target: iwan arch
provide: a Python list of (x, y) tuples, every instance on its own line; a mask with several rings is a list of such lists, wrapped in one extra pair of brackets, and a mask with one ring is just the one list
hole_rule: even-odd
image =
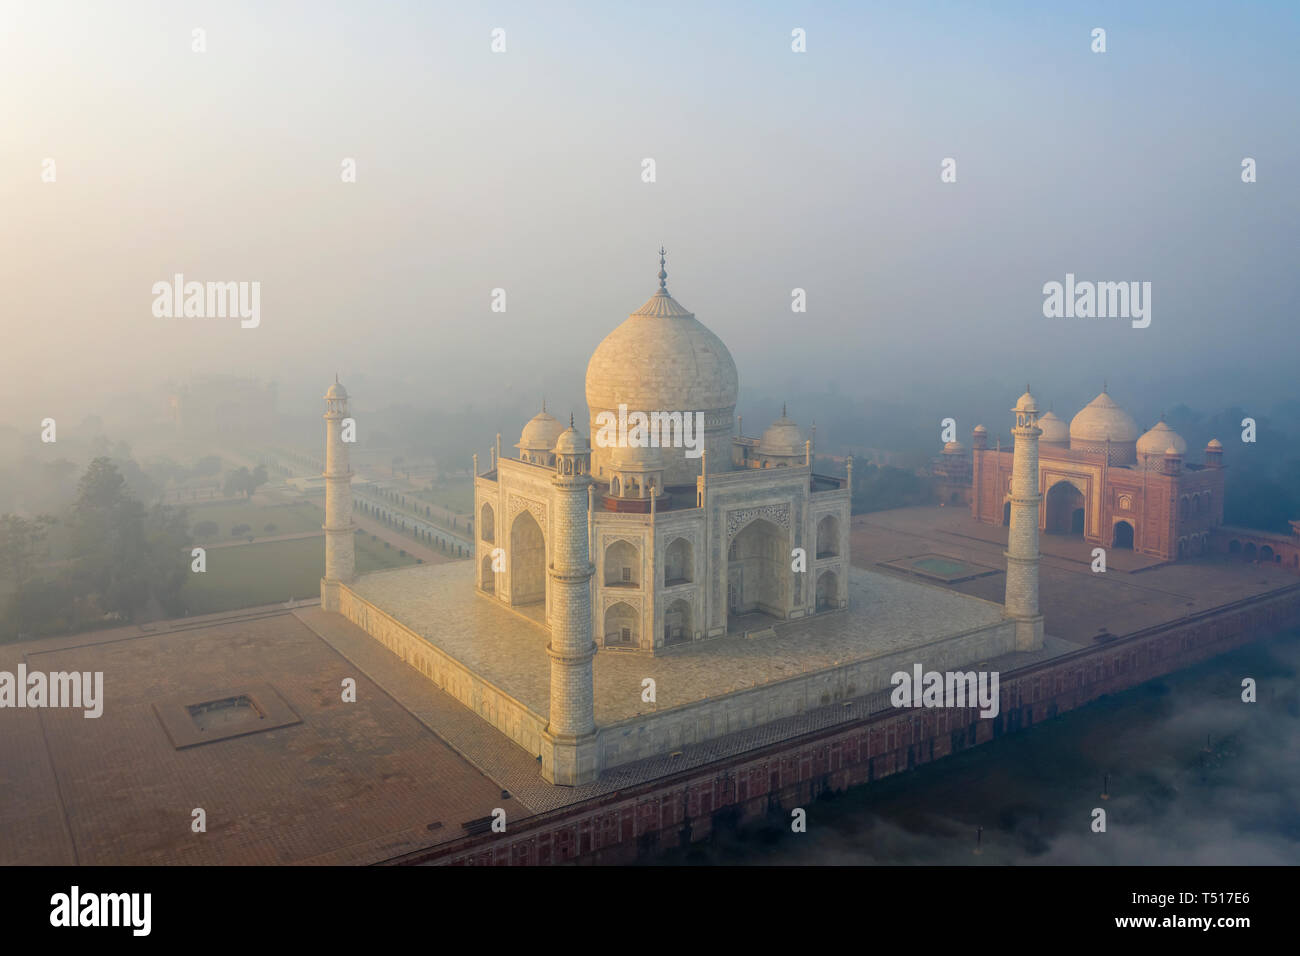
[[(336, 384), (327, 400), (327, 503), (328, 556), (321, 606), (339, 612), (540, 761), (542, 777), (555, 784), (582, 786), (602, 772), (886, 689), (892, 674), (923, 657), (927, 669), (956, 667), (1042, 646), (1042, 619), (1037, 613), (1037, 529), (1026, 520), (1029, 497), (1020, 503), (1006, 607), (911, 580), (851, 567), (849, 546), (851, 462), (847, 479), (813, 473), (812, 443), (785, 413), (755, 439), (738, 429), (739, 376), (726, 345), (668, 293), (662, 259), (657, 292), (604, 339), (590, 359), (585, 380), (589, 417), (580, 430), (572, 418), (566, 427), (544, 409), (524, 426), (511, 454), (497, 437), (485, 469), (475, 455), (475, 547), (472, 561), (355, 576), (344, 550), (351, 544), (346, 449), (338, 439), (338, 418), (346, 412), (346, 393)], [(681, 447), (608, 447), (596, 441), (598, 416), (624, 407), (645, 412), (688, 412), (704, 424), (697, 457)], [(1015, 461), (1022, 486), (1037, 485), (1036, 406), (1027, 394), (1017, 406), (1017, 441), (1035, 444)], [(647, 677), (657, 685), (653, 702), (641, 697)]]

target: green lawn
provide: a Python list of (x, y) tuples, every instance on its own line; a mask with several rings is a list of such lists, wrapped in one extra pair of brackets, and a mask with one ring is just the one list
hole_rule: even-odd
[[(320, 531), (324, 520), (323, 509), (308, 500), (283, 504), (223, 503), (208, 505), (187, 505), (191, 529), (202, 522), (211, 521), (217, 524), (218, 530), (215, 535), (192, 535), (195, 544), (210, 544), (232, 540), (231, 527), (237, 524), (247, 524), (256, 538), (310, 531)], [(269, 523), (275, 526), (274, 532), (264, 530)]]
[[(212, 549), (206, 553), (207, 569), (204, 574), (191, 574), (183, 593), (190, 615), (204, 614), (318, 596), (324, 568), (324, 537), (257, 543), (235, 547)], [(372, 542), (367, 535), (356, 535), (356, 569), (361, 573), (417, 563), (410, 555), (400, 556), (397, 548), (385, 549), (382, 542)]]
[(431, 489), (422, 489), (414, 494), (423, 501), (441, 506), (458, 514), (471, 514), (474, 506), (474, 487), (469, 478), (447, 479)]

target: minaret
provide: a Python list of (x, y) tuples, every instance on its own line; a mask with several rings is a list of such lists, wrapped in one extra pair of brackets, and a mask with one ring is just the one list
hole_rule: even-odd
[(325, 394), (326, 448), (324, 477), (326, 494), (324, 531), (326, 542), (325, 573), (322, 583), (322, 609), (337, 611), (339, 606), (338, 584), (352, 581), (355, 572), (354, 538), (355, 528), (352, 521), (351, 471), (347, 446), (343, 441), (343, 421), (348, 418), (348, 395), (345, 388), (339, 383), (337, 378)]
[(593, 782), (600, 772), (594, 716), (593, 659), (597, 649), (593, 639), (591, 580), (595, 569), (590, 559), (589, 499), (591, 450), (587, 439), (575, 430), (571, 416), (570, 427), (558, 437), (554, 449), (556, 460), (552, 486), (552, 562), (549, 568), (551, 587), (551, 640), (547, 650), (551, 663), (549, 723), (541, 738), (542, 775), (549, 783), (574, 786)]
[(1043, 621), (1038, 602), (1039, 552), (1038, 527), (1040, 496), (1039, 478), (1038, 440), (1043, 431), (1037, 426), (1038, 406), (1028, 388), (1015, 405), (1016, 424), (1012, 431), (1014, 441), (1009, 538), (1007, 552), (1005, 613), (1016, 621), (1016, 649), (1020, 651), (1036, 650), (1043, 646)]

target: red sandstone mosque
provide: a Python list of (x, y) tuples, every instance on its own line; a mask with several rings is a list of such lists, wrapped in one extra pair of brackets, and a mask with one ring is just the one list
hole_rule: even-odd
[[(1223, 446), (1217, 438), (1209, 442), (1198, 461), (1189, 461), (1186, 441), (1162, 420), (1142, 434), (1131, 416), (1104, 390), (1068, 423), (1048, 412), (1040, 416), (1040, 531), (1081, 535), (1084, 540), (1108, 548), (1123, 548), (1172, 561), (1218, 549), (1212, 538), (1225, 538), (1224, 550), (1229, 550), (1228, 529), (1223, 529), (1224, 487)], [(1009, 524), (1011, 501), (1012, 449), (997, 443), (990, 448), (987, 429), (981, 424), (974, 429), (970, 454), (959, 441), (947, 442), (935, 470), (944, 501), (968, 504), (975, 519), (991, 524)], [(1295, 563), (1295, 543), (1288, 538), (1244, 531), (1237, 538), (1279, 538), (1272, 546), (1252, 544), (1251, 548), (1268, 549), (1268, 559)], [(1248, 546), (1238, 539), (1238, 550)]]

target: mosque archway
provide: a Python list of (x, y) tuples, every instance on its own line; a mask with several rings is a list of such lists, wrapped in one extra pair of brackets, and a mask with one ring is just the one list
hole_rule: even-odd
[(825, 571), (817, 578), (816, 601), (816, 611), (822, 611), (838, 608), (840, 604), (838, 575), (832, 571)]
[(1116, 523), (1113, 529), (1113, 540), (1112, 547), (1116, 549), (1122, 549), (1133, 550), (1134, 546), (1134, 530), (1133, 526), (1130, 522), (1121, 520)]
[(510, 565), (510, 603), (514, 605), (537, 603), (545, 600), (545, 580), (546, 552), (544, 536), (536, 519), (530, 511), (522, 510), (515, 519), (511, 529), (509, 555)]
[(679, 537), (674, 539), (668, 546), (665, 553), (664, 585), (669, 586), (691, 582), (693, 578), (693, 545), (688, 539)]
[(606, 548), (604, 559), (604, 584), (608, 587), (640, 587), (640, 556), (638, 547), (625, 540), (617, 540)]
[(639, 640), (638, 630), (639, 616), (635, 608), (624, 602), (619, 602), (612, 605), (606, 610), (604, 620), (604, 644), (608, 647), (636, 647)]
[(483, 590), (490, 593), (494, 593), (495, 589), (495, 573), (492, 567), (492, 559), (490, 554), (484, 556), (481, 563), (481, 572), (480, 585)]
[(1003, 520), (1002, 522), (1003, 526), (1010, 526), (1011, 502), (1008, 500), (1004, 502), (1003, 513)]
[(480, 513), (480, 521), (481, 537), (485, 542), (494, 543), (494, 513), (490, 504), (485, 502), (482, 506)]
[(1256, 558), (1257, 554), (1257, 546), (1252, 542), (1250, 542), (1245, 545), (1243, 553), (1245, 560), (1253, 562)]
[(1072, 535), (1082, 535), (1084, 531), (1084, 516), (1085, 500), (1083, 494), (1070, 481), (1059, 481), (1049, 489), (1046, 500), (1046, 532), (1051, 534)]
[(825, 515), (818, 521), (816, 537), (816, 558), (839, 556), (839, 523), (837, 517), (833, 515)]
[(789, 550), (787, 533), (766, 519), (755, 519), (733, 538), (728, 554), (728, 613), (734, 615), (760, 612), (785, 618), (785, 581), (789, 568), (787, 557)]
[(666, 610), (664, 617), (664, 642), (665, 646), (689, 643), (693, 637), (692, 615), (690, 605), (685, 599), (678, 599), (670, 604)]

